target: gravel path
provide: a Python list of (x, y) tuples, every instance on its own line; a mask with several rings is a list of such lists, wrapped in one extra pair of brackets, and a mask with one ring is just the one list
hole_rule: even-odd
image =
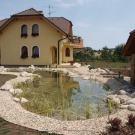
[[(66, 135), (98, 135), (102, 132), (106, 130), (107, 123), (108, 117), (104, 117), (95, 119), (82, 120), (74, 121), (62, 121), (43, 116), (40, 116), (33, 113), (29, 112), (23, 108), (22, 108), (20, 104), (12, 100), (12, 95), (7, 91), (1, 91), (0, 89), (0, 116), (4, 118), (6, 120), (13, 123), (23, 126), (41, 131), (55, 132), (58, 133)], [(88, 69), (85, 67), (79, 67), (81, 68), (76, 68), (70, 69), (72, 68), (66, 69), (60, 69), (63, 70), (65, 72), (69, 72), (70, 75), (76, 77), (81, 77), (85, 79), (91, 77), (92, 79), (96, 79), (104, 83), (107, 82), (111, 84), (113, 88), (118, 89), (122, 84), (118, 82), (114, 79), (110, 79), (104, 78), (101, 76), (100, 77), (100, 73), (90, 73)], [(110, 116), (111, 117), (116, 117), (121, 118), (124, 123), (127, 122), (127, 115), (131, 113), (129, 110), (121, 110), (116, 113)], [(7, 84), (14, 83), (12, 82), (24, 81), (28, 79), (30, 77), (21, 77), (20, 78), (19, 73), (5, 73), (8, 74), (13, 74), (17, 75), (17, 78), (7, 82)], [(131, 112), (134, 113), (135, 115), (135, 112)]]

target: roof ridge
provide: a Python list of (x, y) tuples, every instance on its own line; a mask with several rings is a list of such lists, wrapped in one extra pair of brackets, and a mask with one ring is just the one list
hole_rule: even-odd
[(39, 14), (40, 14), (38, 11), (33, 8), (28, 8), (30, 9), (27, 9), (23, 11), (13, 14), (13, 15), (17, 15), (23, 13), (24, 12), (32, 9), (33, 10)]

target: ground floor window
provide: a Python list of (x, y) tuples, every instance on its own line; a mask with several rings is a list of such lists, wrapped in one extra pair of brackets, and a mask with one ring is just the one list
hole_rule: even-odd
[(67, 47), (65, 51), (66, 57), (69, 57), (70, 55), (70, 49)]
[(39, 56), (39, 47), (37, 46), (33, 46), (32, 51), (32, 57), (34, 58), (38, 58)]
[(25, 59), (26, 58), (28, 57), (28, 48), (25, 46), (24, 45), (21, 49), (21, 58)]

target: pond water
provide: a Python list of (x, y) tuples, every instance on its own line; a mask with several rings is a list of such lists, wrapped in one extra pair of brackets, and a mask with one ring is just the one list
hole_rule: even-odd
[[(103, 88), (103, 84), (97, 81), (91, 80), (84, 80), (80, 78), (72, 78), (68, 76), (68, 74), (61, 73), (55, 72), (50, 72), (42, 71), (37, 73), (44, 77), (41, 79), (37, 78), (31, 83), (27, 82), (24, 86), (23, 84), (23, 94), (19, 96), (22, 96), (29, 100), (29, 102), (21, 105), (23, 106), (23, 107), (32, 112), (42, 115), (51, 117), (56, 119), (63, 120), (81, 120), (99, 117), (106, 115), (109, 113), (111, 108), (108, 109), (108, 108), (107, 104), (102, 101), (102, 99), (106, 98), (107, 92), (109, 92), (104, 89)], [(22, 87), (22, 86), (18, 86), (18, 87)]]

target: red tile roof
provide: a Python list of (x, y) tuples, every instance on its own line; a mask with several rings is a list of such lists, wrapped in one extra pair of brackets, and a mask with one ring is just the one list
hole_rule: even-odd
[(72, 27), (72, 22), (62, 17), (48, 17), (47, 19), (53, 23), (63, 31), (68, 34), (69, 32), (70, 24)]
[(15, 14), (12, 16), (18, 15), (16, 16), (20, 15), (18, 16), (22, 15), (24, 16), (25, 15), (40, 15), (42, 14), (33, 8), (31, 8), (26, 10), (25, 10), (21, 12)]
[(15, 17), (21, 16), (19, 17), (24, 16), (42, 16), (44, 19), (45, 20), (49, 23), (50, 23), (55, 27), (57, 28), (55, 29), (58, 29), (63, 33), (67, 35), (68, 33), (69, 35), (69, 30), (71, 25), (72, 27), (72, 22), (62, 17), (50, 17), (48, 18), (44, 17), (41, 11), (38, 11), (33, 8), (32, 8), (25, 10), (21, 12), (15, 14), (11, 16), (12, 17), (8, 19), (1, 20), (0, 23), (0, 29), (2, 25), (6, 22), (8, 22), (8, 20), (10, 21), (11, 18)]
[(6, 21), (7, 23), (8, 18), (1, 20), (0, 21), (0, 28)]

